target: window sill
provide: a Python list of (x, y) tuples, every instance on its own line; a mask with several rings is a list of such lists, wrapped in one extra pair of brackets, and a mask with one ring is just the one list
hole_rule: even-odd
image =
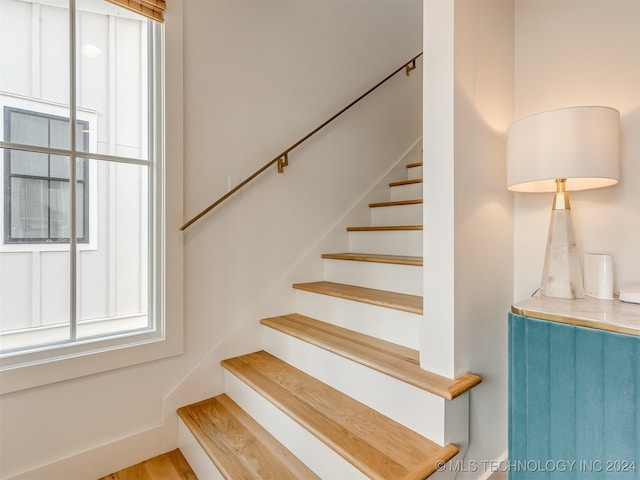
[[(7, 352), (6, 356), (11, 356), (11, 350), (28, 348), (32, 345), (35, 350), (40, 345), (54, 344), (56, 342), (62, 343), (68, 339), (69, 329), (69, 323), (63, 323), (31, 328), (0, 332), (0, 350)], [(113, 334), (123, 334), (141, 332), (148, 327), (148, 314), (141, 314), (82, 321), (78, 321), (78, 338), (90, 339)]]
[[(172, 331), (168, 330), (163, 338), (143, 340), (138, 336), (132, 336), (130, 342), (111, 347), (107, 346), (89, 353), (85, 350), (73, 353), (74, 347), (60, 349), (60, 356), (56, 358), (49, 358), (42, 362), (23, 363), (0, 371), (0, 395), (10, 393), (90, 375), (179, 355), (183, 352), (182, 331), (181, 321), (179, 325), (174, 325)], [(168, 327), (171, 322), (167, 322)]]

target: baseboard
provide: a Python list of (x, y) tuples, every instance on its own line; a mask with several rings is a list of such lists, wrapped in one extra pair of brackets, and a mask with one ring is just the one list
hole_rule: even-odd
[[(493, 480), (492, 476), (495, 474), (499, 474), (501, 480), (506, 472), (508, 476), (508, 472), (503, 471), (503, 468), (508, 459), (508, 451), (504, 451), (495, 461), (495, 463), (487, 464), (487, 468), (483, 470), (481, 475), (477, 480)], [(496, 470), (492, 470), (493, 466), (495, 466)]]
[(12, 476), (3, 478), (6, 480), (83, 480), (100, 478), (109, 474), (163, 453), (162, 448), (163, 428), (161, 424), (148, 429), (100, 446), (86, 450)]

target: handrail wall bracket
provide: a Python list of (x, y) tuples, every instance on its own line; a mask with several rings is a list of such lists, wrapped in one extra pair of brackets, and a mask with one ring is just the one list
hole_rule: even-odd
[(416, 69), (416, 60), (415, 57), (412, 61), (405, 66), (406, 74), (406, 76), (410, 76), (410, 72)]
[(277, 169), (278, 173), (283, 173), (284, 171), (284, 167), (288, 166), (289, 164), (288, 157), (288, 153), (285, 153), (285, 154), (278, 158), (277, 165)]

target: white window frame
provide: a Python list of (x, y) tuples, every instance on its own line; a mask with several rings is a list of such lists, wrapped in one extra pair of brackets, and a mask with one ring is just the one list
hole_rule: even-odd
[[(8, 393), (156, 360), (180, 354), (183, 350), (183, 294), (182, 290), (183, 278), (182, 239), (178, 229), (182, 221), (182, 54), (182, 6), (176, 1), (169, 58), (165, 56), (164, 35), (160, 34), (165, 25), (154, 25), (156, 56), (154, 91), (160, 101), (154, 102), (158, 109), (153, 116), (158, 122), (153, 141), (155, 161), (165, 166), (154, 173), (152, 185), (160, 195), (154, 206), (153, 216), (156, 220), (153, 238), (155, 255), (153, 262), (154, 275), (153, 302), (155, 309), (155, 330), (144, 334), (125, 334), (99, 340), (93, 339), (55, 348), (44, 348), (17, 355), (0, 358), (0, 394)], [(168, 99), (165, 93), (167, 85), (174, 93)], [(84, 158), (100, 158), (97, 154), (82, 154)], [(172, 128), (166, 129), (165, 118), (170, 118)], [(74, 29), (70, 28), (72, 44), (75, 44)], [(164, 161), (168, 154), (172, 160), (169, 164)], [(169, 62), (171, 69), (165, 70), (165, 62)], [(172, 179), (170, 185), (165, 182), (166, 178)], [(172, 292), (170, 298), (165, 295), (166, 291)], [(172, 132), (168, 137), (164, 132)]]

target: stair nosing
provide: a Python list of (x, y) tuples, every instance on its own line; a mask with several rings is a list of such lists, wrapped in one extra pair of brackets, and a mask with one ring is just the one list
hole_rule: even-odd
[(347, 227), (347, 231), (350, 232), (379, 231), (423, 231), (423, 225), (379, 225), (377, 226), (357, 226)]
[(420, 179), (414, 179), (398, 181), (389, 183), (389, 187), (395, 187), (409, 185), (423, 183), (423, 178), (418, 178)]
[(405, 200), (393, 201), (383, 202), (369, 203), (369, 208), (389, 207), (398, 206), (403, 206), (410, 205), (423, 204), (423, 199), (411, 199), (409, 200)]
[(397, 310), (420, 315), (423, 315), (422, 297), (420, 296), (358, 286), (338, 283), (334, 282), (321, 281), (319, 282), (295, 283), (292, 288), (318, 294), (326, 295), (334, 297)]
[(388, 255), (376, 254), (367, 254), (359, 253), (345, 252), (343, 253), (327, 253), (320, 255), (324, 259), (354, 261), (373, 263), (378, 263), (413, 266), (423, 266), (423, 257), (415, 256)]
[(420, 162), (416, 162), (412, 163), (406, 165), (406, 168), (410, 168), (421, 167), (423, 166), (423, 162), (421, 160)]
[[(264, 351), (221, 361), (224, 368), (244, 382), (313, 435), (372, 479), (385, 480), (389, 479), (424, 478), (435, 472), (437, 462), (450, 460), (460, 450), (454, 445), (441, 446), (353, 399)], [(418, 460), (424, 454), (425, 460)], [(341, 405), (339, 410), (334, 405)]]
[(290, 314), (262, 319), (261, 324), (321, 348), (387, 375), (448, 400), (452, 400), (480, 383), (482, 378), (469, 372), (452, 379), (424, 370), (419, 366), (418, 351), (406, 347), (402, 347), (380, 339), (298, 314)]

